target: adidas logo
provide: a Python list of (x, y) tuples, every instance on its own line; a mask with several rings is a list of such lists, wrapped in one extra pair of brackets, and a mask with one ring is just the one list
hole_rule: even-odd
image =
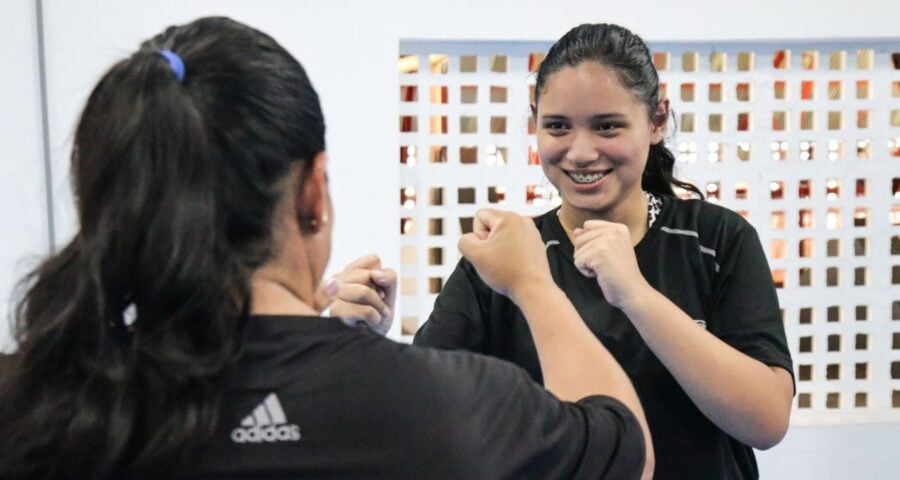
[(268, 395), (254, 410), (251, 414), (242, 419), (240, 426), (232, 430), (231, 439), (237, 443), (266, 443), (299, 441), (301, 437), (299, 426), (294, 424), (288, 424), (285, 414), (278, 398), (274, 392)]

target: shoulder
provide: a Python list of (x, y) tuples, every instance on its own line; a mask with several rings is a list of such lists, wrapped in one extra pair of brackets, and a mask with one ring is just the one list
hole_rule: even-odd
[(670, 233), (673, 231), (694, 232), (702, 243), (722, 244), (748, 234), (755, 234), (755, 229), (746, 219), (736, 212), (718, 204), (699, 199), (689, 199), (685, 200), (667, 196), (664, 201), (669, 215), (664, 215), (662, 222), (661, 229)]

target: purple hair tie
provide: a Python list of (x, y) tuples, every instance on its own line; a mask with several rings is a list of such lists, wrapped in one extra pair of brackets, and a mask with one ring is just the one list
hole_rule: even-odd
[(169, 50), (162, 50), (157, 53), (167, 60), (179, 83), (183, 82), (185, 75), (185, 69), (183, 61), (177, 54)]

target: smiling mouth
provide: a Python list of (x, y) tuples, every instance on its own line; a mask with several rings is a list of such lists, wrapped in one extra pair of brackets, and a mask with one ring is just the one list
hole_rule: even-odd
[(575, 183), (580, 184), (591, 184), (595, 183), (599, 181), (607, 175), (611, 170), (600, 172), (572, 172), (566, 171), (566, 173)]

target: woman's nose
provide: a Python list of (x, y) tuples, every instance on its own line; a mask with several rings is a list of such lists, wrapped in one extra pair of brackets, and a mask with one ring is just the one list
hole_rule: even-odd
[(576, 166), (586, 166), (600, 158), (600, 150), (598, 147), (596, 136), (589, 132), (583, 132), (575, 131), (571, 138), (572, 140), (564, 158)]

